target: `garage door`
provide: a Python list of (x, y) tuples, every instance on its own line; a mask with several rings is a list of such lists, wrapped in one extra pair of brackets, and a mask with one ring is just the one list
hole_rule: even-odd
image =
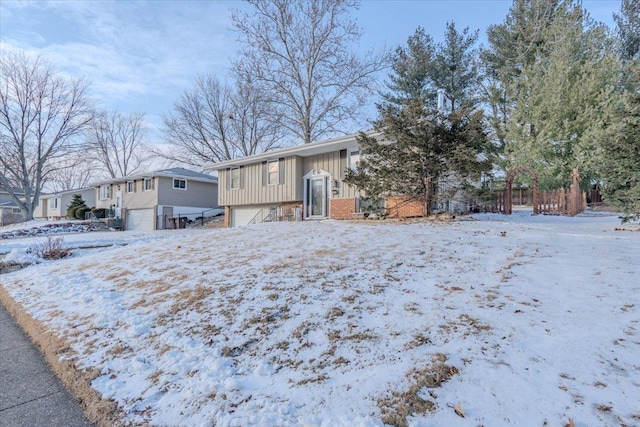
[(231, 226), (234, 227), (246, 225), (258, 214), (261, 208), (251, 207), (245, 207), (241, 208), (231, 208)]
[(127, 220), (126, 224), (127, 230), (154, 230), (154, 209), (140, 209), (136, 210), (127, 210)]

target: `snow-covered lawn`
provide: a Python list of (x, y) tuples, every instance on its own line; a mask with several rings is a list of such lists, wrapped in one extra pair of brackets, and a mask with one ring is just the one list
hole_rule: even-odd
[[(130, 423), (175, 426), (243, 425), (374, 426), (386, 423), (432, 426), (566, 425), (585, 426), (640, 425), (640, 233), (637, 224), (621, 227), (616, 216), (548, 217), (520, 213), (511, 216), (479, 215), (470, 220), (452, 222), (404, 221), (271, 223), (236, 229), (141, 234), (126, 246), (84, 251), (69, 259), (43, 263), (0, 277), (3, 286), (29, 313), (69, 343), (78, 368), (99, 370), (91, 386), (120, 405)], [(103, 239), (99, 232), (83, 235), (85, 239)], [(127, 233), (113, 233), (114, 240)]]

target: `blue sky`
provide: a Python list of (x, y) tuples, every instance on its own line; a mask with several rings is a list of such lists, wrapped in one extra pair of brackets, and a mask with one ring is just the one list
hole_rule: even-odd
[[(230, 9), (245, 7), (243, 3), (236, 1), (74, 1), (51, 2), (3, 0), (0, 4), (0, 42), (5, 49), (21, 49), (33, 53), (40, 53), (53, 62), (60, 71), (75, 77), (85, 77), (91, 84), (91, 95), (101, 107), (126, 112), (144, 112), (152, 128), (157, 129), (161, 126), (161, 115), (169, 112), (184, 90), (190, 88), (198, 74), (213, 73), (224, 79), (231, 59), (237, 52), (236, 34), (231, 30)], [(446, 21), (454, 21), (458, 28), (480, 29), (480, 39), (484, 42), (486, 26), (501, 23), (508, 12), (511, 1), (495, 0), (363, 0), (360, 9), (353, 14), (364, 31), (360, 49), (393, 48), (404, 43), (417, 27), (421, 26), (438, 41), (443, 37)], [(612, 13), (619, 10), (620, 0), (584, 1), (584, 5), (594, 19), (613, 26)], [(161, 132), (151, 132), (152, 138), (161, 138)]]

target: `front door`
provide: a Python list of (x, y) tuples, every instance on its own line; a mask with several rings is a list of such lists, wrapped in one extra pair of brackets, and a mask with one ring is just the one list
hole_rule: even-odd
[(116, 218), (120, 218), (121, 216), (122, 193), (120, 192), (116, 192), (115, 199), (114, 211), (114, 215)]
[(307, 190), (307, 195), (306, 199), (307, 203), (306, 209), (307, 217), (312, 218), (323, 218), (327, 216), (327, 176), (320, 176), (318, 177), (312, 177), (308, 179)]

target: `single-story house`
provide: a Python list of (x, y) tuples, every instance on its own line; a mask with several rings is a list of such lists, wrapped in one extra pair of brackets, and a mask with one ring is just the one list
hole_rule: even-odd
[(210, 217), (222, 212), (218, 205), (218, 177), (181, 168), (172, 168), (105, 180), (93, 183), (96, 195), (96, 208), (108, 210), (112, 217), (118, 219), (124, 230), (152, 230), (174, 228), (179, 217), (194, 220), (199, 217)]
[[(218, 204), (224, 207), (226, 225), (232, 227), (274, 220), (326, 219), (351, 219), (360, 214), (364, 204), (357, 189), (343, 181), (348, 168), (354, 168), (359, 159), (360, 151), (357, 141), (357, 134), (269, 151), (264, 153), (212, 164), (208, 169), (217, 171), (219, 179)], [(401, 197), (392, 197), (385, 201), (387, 213), (392, 216), (420, 216), (424, 214), (424, 206), (418, 202), (401, 202)]]
[(83, 188), (45, 194), (41, 194), (38, 204), (34, 211), (34, 218), (53, 220), (65, 219), (67, 210), (75, 194), (79, 194), (85, 202), (86, 206), (90, 208), (95, 206), (96, 202), (96, 192), (94, 187), (87, 187)]

